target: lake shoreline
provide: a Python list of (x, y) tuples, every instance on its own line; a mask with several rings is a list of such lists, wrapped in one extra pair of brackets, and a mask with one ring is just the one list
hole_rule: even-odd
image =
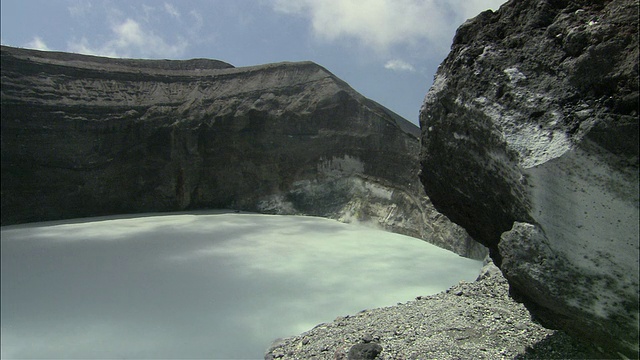
[(414, 300), (389, 307), (364, 310), (354, 315), (339, 317), (330, 323), (320, 324), (308, 331), (297, 336), (276, 340), (266, 352), (265, 359), (355, 359), (350, 351), (354, 345), (382, 349), (378, 356), (370, 359), (492, 359), (500, 358), (519, 359), (591, 359), (614, 358), (611, 354), (603, 354), (595, 347), (572, 338), (561, 331), (549, 330), (534, 322), (526, 308), (509, 297), (507, 281), (496, 266), (489, 262), (484, 268), (475, 282), (461, 282), (447, 290), (432, 296), (419, 296)]
[(1, 227), (1, 323), (3, 331), (2, 358), (234, 358), (260, 359), (273, 339), (298, 334), (321, 322), (331, 321), (335, 316), (393, 304), (423, 294), (436, 294), (461, 280), (473, 281), (483, 262), (463, 257), (422, 240), (369, 227), (319, 217), (253, 214), (233, 211), (190, 212), (109, 216), (7, 226)]

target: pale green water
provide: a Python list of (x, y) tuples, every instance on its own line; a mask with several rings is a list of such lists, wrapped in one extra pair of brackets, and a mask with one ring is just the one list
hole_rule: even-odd
[(247, 214), (180, 214), (125, 218), (101, 218), (6, 227), (1, 229), (1, 304), (2, 358), (261, 358), (272, 340), (306, 331), (317, 324), (367, 308), (387, 306), (444, 290), (461, 280), (474, 281), (482, 262), (467, 259), (414, 238), (320, 218)]

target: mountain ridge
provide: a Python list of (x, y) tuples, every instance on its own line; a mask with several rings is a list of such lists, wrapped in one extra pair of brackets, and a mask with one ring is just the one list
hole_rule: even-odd
[[(404, 132), (419, 137), (419, 128), (389, 109), (361, 95), (348, 84), (320, 65), (311, 61), (283, 62), (237, 67), (219, 60), (204, 59), (172, 60), (107, 58), (90, 55), (11, 48), (3, 45), (2, 50), (3, 62), (9, 65), (12, 58), (18, 59), (32, 63), (35, 68), (31, 69), (21, 63), (21, 70), (24, 75), (34, 75), (42, 71), (42, 66), (59, 66), (59, 74), (81, 76), (89, 78), (114, 78), (122, 80), (135, 80), (146, 79), (145, 75), (149, 76), (148, 80), (166, 80), (165, 76), (171, 75), (172, 81), (181, 82), (220, 80), (242, 74), (263, 73), (267, 71), (298, 70), (309, 73), (308, 82), (320, 81), (324, 78), (330, 79), (338, 86), (349, 92), (350, 95), (367, 104), (370, 108), (383, 111), (390, 115)], [(5, 94), (3, 100), (8, 103), (12, 97), (23, 99), (20, 95)], [(254, 89), (262, 92), (266, 89), (278, 89), (272, 84), (265, 84), (262, 88)], [(305, 81), (298, 81), (297, 85), (304, 85)], [(99, 64), (102, 68), (96, 68), (95, 64)], [(287, 87), (286, 83), (280, 87)]]
[(469, 257), (483, 257), (483, 248), (434, 210), (417, 179), (420, 129), (390, 110), (360, 94), (322, 66), (309, 62), (287, 62), (238, 68), (212, 63), (225, 68), (184, 70), (184, 61), (175, 66), (164, 60), (118, 60), (112, 66), (109, 59), (73, 54), (67, 63), (64, 54), (35, 51), (2, 47), (2, 224), (125, 213), (225, 208), (269, 213), (314, 215), (349, 221), (369, 222), (388, 230), (421, 238)]

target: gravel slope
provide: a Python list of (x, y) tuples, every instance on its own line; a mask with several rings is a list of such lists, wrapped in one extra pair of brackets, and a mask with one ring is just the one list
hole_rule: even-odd
[(338, 318), (331, 323), (321, 324), (301, 335), (276, 341), (265, 355), (265, 359), (588, 359), (611, 358), (591, 345), (580, 343), (562, 332), (546, 329), (531, 320), (529, 313), (523, 305), (515, 302), (508, 296), (508, 284), (498, 269), (492, 264), (487, 264), (476, 282), (470, 283), (462, 282), (446, 291), (432, 296), (422, 297), (395, 306), (363, 311), (357, 314)]

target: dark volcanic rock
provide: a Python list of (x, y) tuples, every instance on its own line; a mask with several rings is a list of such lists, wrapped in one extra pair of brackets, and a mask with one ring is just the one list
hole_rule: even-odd
[(269, 213), (318, 215), (348, 221), (371, 221), (393, 231), (422, 238), (470, 257), (482, 257), (482, 249), (459, 227), (434, 210), (417, 179), (419, 164), (419, 129), (382, 106), (363, 97), (324, 68), (310, 62), (272, 64), (238, 69), (220, 61), (200, 59), (182, 61), (114, 59), (2, 47), (2, 224), (113, 214), (211, 208), (228, 208)]
[(487, 11), (462, 25), (458, 30), (450, 53), (439, 69), (421, 111), (422, 142), (422, 181), (436, 208), (467, 230), (472, 237), (489, 247), (492, 257), (507, 277), (514, 297), (523, 301), (531, 312), (547, 326), (564, 330), (635, 358), (638, 352), (638, 0), (593, 1), (554, 1), (512, 0), (495, 12)]
[(374, 359), (384, 350), (379, 344), (375, 343), (361, 343), (352, 346), (349, 350), (347, 360), (361, 360)]

